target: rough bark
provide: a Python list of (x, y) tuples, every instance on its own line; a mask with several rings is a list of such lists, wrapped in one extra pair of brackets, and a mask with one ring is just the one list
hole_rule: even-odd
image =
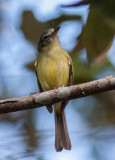
[(107, 77), (97, 80), (81, 84), (71, 86), (67, 87), (61, 87), (50, 91), (44, 92), (37, 94), (31, 94), (33, 95), (23, 97), (6, 99), (4, 100), (0, 100), (0, 114), (6, 113), (19, 111), (29, 109), (38, 108), (49, 104), (53, 104), (64, 100), (69, 100), (84, 97), (94, 94), (101, 93), (106, 91), (115, 90), (115, 76), (107, 76)]

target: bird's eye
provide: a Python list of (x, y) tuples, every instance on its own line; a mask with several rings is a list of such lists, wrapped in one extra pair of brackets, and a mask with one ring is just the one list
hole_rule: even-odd
[(44, 34), (43, 39), (47, 39), (49, 37), (45, 35)]

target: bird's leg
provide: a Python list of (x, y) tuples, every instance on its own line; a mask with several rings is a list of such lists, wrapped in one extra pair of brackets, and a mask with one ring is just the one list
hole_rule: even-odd
[(61, 111), (63, 111), (67, 105), (69, 101), (67, 100), (65, 101), (63, 101), (61, 105)]

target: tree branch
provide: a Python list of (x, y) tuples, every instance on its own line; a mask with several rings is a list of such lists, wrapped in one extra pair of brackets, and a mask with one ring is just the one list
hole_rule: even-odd
[(0, 100), (0, 114), (12, 112), (24, 110), (29, 109), (38, 108), (49, 104), (53, 104), (64, 100), (69, 100), (84, 97), (94, 94), (101, 93), (106, 91), (115, 90), (115, 76), (107, 76), (105, 78), (89, 82), (77, 85), (75, 85), (67, 87), (62, 87), (49, 91), (37, 94), (31, 94), (33, 95), (23, 97)]

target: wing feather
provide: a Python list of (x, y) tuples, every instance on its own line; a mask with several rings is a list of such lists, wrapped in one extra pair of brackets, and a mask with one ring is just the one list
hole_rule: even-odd
[[(38, 61), (36, 59), (35, 64), (35, 71), (37, 78), (38, 87), (40, 92), (43, 92), (43, 90), (41, 86), (40, 82), (38, 78), (37, 71)], [(52, 105), (47, 105), (46, 107), (49, 112), (50, 113), (54, 112), (53, 111)]]
[[(73, 85), (74, 83), (74, 73), (72, 60), (70, 56), (66, 51), (65, 54), (67, 56), (69, 69), (69, 74), (68, 85), (67, 86)], [(65, 109), (66, 106), (69, 102), (69, 100), (65, 100), (67, 101), (63, 101), (61, 104), (61, 110)]]

